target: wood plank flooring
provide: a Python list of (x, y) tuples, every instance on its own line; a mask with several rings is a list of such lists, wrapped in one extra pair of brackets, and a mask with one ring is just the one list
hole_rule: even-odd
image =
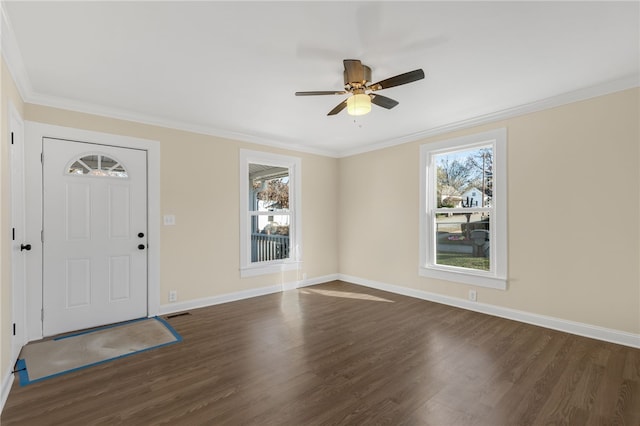
[(640, 350), (630, 348), (336, 281), (321, 285), (200, 309), (168, 320), (183, 337), (183, 342), (23, 387), (15, 381), (0, 420), (1, 425), (201, 425), (494, 425), (640, 425)]

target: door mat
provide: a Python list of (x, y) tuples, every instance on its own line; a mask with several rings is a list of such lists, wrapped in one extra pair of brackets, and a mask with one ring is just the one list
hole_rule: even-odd
[(182, 337), (164, 320), (158, 317), (144, 318), (127, 322), (98, 328), (49, 340), (27, 344), (22, 350), (16, 366), (21, 386), (37, 382), (81, 369), (111, 361), (117, 359), (182, 341)]

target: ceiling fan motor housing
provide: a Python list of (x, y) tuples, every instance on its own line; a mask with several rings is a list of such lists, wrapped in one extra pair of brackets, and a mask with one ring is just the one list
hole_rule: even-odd
[(344, 73), (343, 71), (345, 89), (349, 90), (351, 88), (361, 88), (365, 86), (367, 82), (371, 82), (371, 67), (363, 65), (359, 68), (358, 72), (352, 73), (354, 75), (350, 75), (345, 68)]

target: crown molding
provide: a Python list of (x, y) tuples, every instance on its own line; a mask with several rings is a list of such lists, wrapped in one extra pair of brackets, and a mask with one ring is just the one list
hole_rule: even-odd
[(596, 85), (583, 88), (573, 91), (514, 107), (452, 123), (444, 124), (419, 132), (403, 136), (379, 143), (372, 144), (367, 146), (339, 152), (335, 156), (342, 158), (387, 148), (424, 139), (435, 136), (507, 119), (564, 105), (637, 87), (640, 87), (640, 75), (635, 74), (612, 80)]
[(336, 158), (342, 158), (379, 150), (451, 132), (510, 118), (559, 106), (640, 86), (640, 75), (635, 74), (548, 98), (495, 112), (450, 123), (443, 123), (422, 131), (348, 150), (332, 150), (315, 148), (291, 141), (283, 141), (272, 136), (250, 134), (206, 126), (139, 113), (121, 108), (116, 108), (69, 99), (36, 93), (31, 85), (22, 56), (18, 48), (13, 29), (5, 10), (5, 1), (1, 0), (0, 7), (2, 18), (0, 23), (1, 51), (10, 73), (24, 102), (39, 105), (52, 107), (155, 126), (179, 130), (291, 151)]
[(96, 104), (82, 102), (75, 100), (36, 93), (33, 89), (10, 21), (5, 9), (5, 1), (1, 0), (0, 5), (1, 22), (0, 22), (1, 54), (24, 102), (38, 105), (51, 107), (133, 122), (212, 136), (216, 137), (292, 151), (330, 157), (336, 157), (336, 152), (309, 147), (302, 144), (291, 142), (284, 142), (268, 136), (248, 134), (185, 122), (135, 112), (120, 108), (114, 108)]
[(291, 142), (283, 142), (267, 136), (249, 134), (206, 126), (139, 113), (119, 108), (108, 107), (96, 104), (82, 102), (66, 98), (38, 94), (34, 94), (24, 101), (33, 104), (84, 113), (138, 123), (211, 136), (242, 142), (266, 146), (291, 151), (331, 157), (335, 157), (335, 152), (327, 150), (318, 149)]
[[(631, 75), (625, 77), (511, 108), (455, 122), (433, 127), (423, 131), (403, 136), (379, 143), (344, 151), (325, 150), (309, 147), (302, 144), (284, 142), (268, 137), (220, 129), (137, 113), (118, 108), (112, 108), (56, 97), (34, 94), (31, 90), (23, 89), (30, 96), (23, 96), (26, 102), (46, 106), (134, 122), (184, 131), (292, 151), (336, 158), (342, 158), (379, 150), (489, 123), (568, 104), (629, 89), (640, 86), (640, 75)], [(28, 80), (24, 78), (23, 87), (30, 87)]]

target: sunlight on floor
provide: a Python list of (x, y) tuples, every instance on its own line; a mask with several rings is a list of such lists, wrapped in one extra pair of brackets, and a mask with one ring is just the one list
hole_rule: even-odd
[(339, 291), (331, 290), (307, 289), (299, 290), (304, 294), (317, 294), (325, 296), (334, 297), (344, 298), (365, 300), (383, 302), (394, 303), (394, 301), (374, 296), (368, 294), (348, 292)]

